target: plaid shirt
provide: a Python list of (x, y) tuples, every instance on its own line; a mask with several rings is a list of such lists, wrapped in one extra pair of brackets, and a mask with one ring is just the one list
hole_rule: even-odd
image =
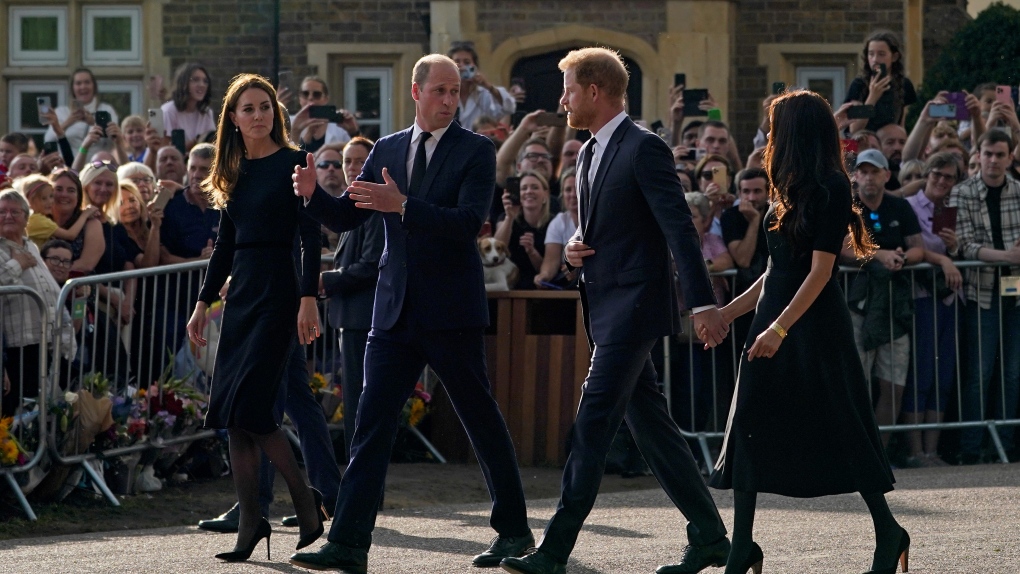
[[(60, 288), (50, 274), (36, 245), (26, 237), (23, 237), (24, 246), (20, 246), (4, 238), (0, 238), (0, 286), (23, 285), (35, 290), (50, 307), (50, 327), (52, 332), (55, 305), (59, 296)], [(2, 324), (4, 345), (9, 349), (42, 343), (42, 318), (37, 304), (27, 295), (16, 294), (0, 297), (0, 306), (3, 310)], [(64, 314), (64, 328), (61, 333), (62, 351), (66, 359), (72, 357), (77, 349), (69, 314), (66, 310), (61, 310)], [(35, 266), (25, 269), (12, 257), (12, 250), (22, 250), (30, 252), (37, 261)]]
[[(958, 239), (958, 251), (961, 258), (968, 260), (977, 260), (980, 248), (993, 248), (992, 227), (986, 201), (988, 188), (979, 174), (964, 181), (953, 188), (951, 196), (958, 209), (956, 234)], [(1020, 183), (1007, 174), (1001, 197), (1000, 207), (1003, 243), (1007, 250), (1020, 239)], [(968, 300), (978, 302), (981, 308), (988, 309), (995, 295), (996, 271), (995, 267), (979, 267), (965, 269), (965, 295)], [(1020, 275), (1020, 267), (1002, 268), (1003, 275)]]

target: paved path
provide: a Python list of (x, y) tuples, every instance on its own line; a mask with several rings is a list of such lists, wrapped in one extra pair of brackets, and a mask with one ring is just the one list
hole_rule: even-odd
[[(1012, 574), (1020, 571), (1020, 464), (897, 471), (898, 489), (889, 496), (891, 507), (912, 536), (910, 571), (919, 574)], [(0, 542), (0, 572), (44, 574), (76, 573), (161, 573), (308, 572), (289, 565), (286, 561), (297, 539), (296, 529), (279, 527), (273, 536), (273, 561), (265, 560), (265, 544), (260, 545), (253, 562), (237, 565), (220, 564), (212, 555), (231, 548), (234, 538), (182, 527), (141, 531), (133, 535), (114, 533), (17, 540)], [(765, 552), (764, 573), (862, 573), (869, 565), (873, 543), (870, 519), (863, 501), (856, 495), (794, 500), (764, 494), (759, 499), (755, 537)], [(601, 496), (582, 533), (567, 572), (572, 574), (649, 573), (658, 565), (675, 559), (683, 542), (683, 521), (661, 491), (654, 490)], [(492, 533), (488, 528), (485, 505), (436, 506), (407, 512), (388, 512), (380, 517), (370, 560), (371, 573), (480, 573), (469, 564), (470, 556), (484, 549)], [(530, 501), (532, 527), (538, 536), (555, 507), (555, 500)], [(729, 492), (714, 492), (725, 522), (732, 524), (732, 498)], [(707, 574), (722, 574), (722, 569), (708, 569)]]

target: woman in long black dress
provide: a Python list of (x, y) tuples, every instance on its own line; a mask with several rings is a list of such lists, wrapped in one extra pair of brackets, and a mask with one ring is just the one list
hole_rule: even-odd
[(893, 477), (878, 434), (862, 366), (855, 348), (850, 316), (836, 276), (836, 260), (849, 230), (849, 244), (860, 257), (875, 250), (858, 211), (853, 208), (850, 183), (844, 166), (837, 127), (827, 101), (812, 92), (796, 91), (775, 99), (770, 108), (771, 128), (763, 160), (771, 182), (771, 205), (765, 219), (770, 257), (767, 273), (721, 311), (728, 322), (754, 309), (755, 317), (741, 356), (737, 386), (731, 407), (723, 449), (709, 485), (734, 491), (734, 530), (726, 574), (744, 574), (750, 569), (761, 571), (762, 551), (751, 539), (757, 492), (766, 492), (795, 497), (812, 497), (854, 492), (861, 492), (874, 520), (877, 543), (871, 573), (893, 573), (900, 557), (905, 571), (909, 537), (892, 516), (883, 494), (892, 490)]
[[(202, 184), (221, 213), (218, 235), (200, 296), (187, 328), (190, 340), (205, 347), (206, 310), (230, 275), (228, 302), (224, 309), (205, 428), (227, 428), (232, 471), (240, 508), (238, 538), (234, 551), (216, 555), (223, 561), (246, 560), (260, 539), (270, 537), (270, 524), (260, 515), (258, 497), (260, 447), (285, 478), (297, 512), (301, 535), (298, 549), (309, 544), (322, 535), (321, 494), (308, 486), (273, 410), (296, 329), (301, 344), (311, 343), (319, 332), (315, 297), (318, 284), (319, 226), (302, 213), (302, 201), (293, 194), (291, 174), (295, 165), (306, 163), (306, 154), (290, 146), (276, 92), (268, 81), (258, 75), (242, 74), (233, 79), (224, 98), (217, 134), (217, 152), (209, 178)], [(302, 274), (299, 282), (293, 256), (294, 241), (299, 232), (302, 245)]]

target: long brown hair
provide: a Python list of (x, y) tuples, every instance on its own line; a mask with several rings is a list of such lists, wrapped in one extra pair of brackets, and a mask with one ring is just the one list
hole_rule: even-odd
[[(845, 178), (849, 189), (849, 178), (844, 163), (838, 129), (828, 102), (816, 93), (804, 90), (786, 93), (772, 102), (769, 109), (770, 125), (768, 140), (763, 156), (763, 164), (769, 177), (769, 196), (775, 207), (775, 218), (769, 229), (784, 235), (795, 246), (802, 245), (812, 232), (809, 220), (815, 216), (817, 209), (826, 204), (830, 194), (837, 191), (824, 187), (823, 180), (836, 171)], [(849, 228), (852, 249), (860, 259), (874, 253), (875, 246), (866, 229), (858, 206), (854, 205)]]
[(890, 30), (878, 30), (873, 32), (865, 39), (862, 51), (862, 65), (859, 76), (864, 82), (863, 90), (860, 96), (865, 101), (869, 94), (870, 81), (875, 72), (871, 69), (868, 58), (869, 46), (871, 42), (882, 42), (886, 44), (893, 55), (898, 57), (892, 62), (887, 71), (890, 77), (890, 86), (893, 96), (893, 111), (894, 123), (900, 123), (904, 105), (904, 76), (905, 70), (903, 48), (898, 35)]
[(211, 166), (210, 175), (201, 184), (202, 189), (208, 194), (213, 204), (220, 209), (225, 208), (241, 172), (241, 161), (244, 157), (245, 151), (242, 136), (236, 125), (230, 117), (230, 113), (235, 111), (240, 95), (249, 89), (259, 89), (265, 92), (269, 97), (274, 109), (274, 120), (270, 135), (272, 141), (283, 148), (297, 149), (289, 140), (283, 110), (277, 100), (277, 94), (271, 83), (265, 77), (246, 73), (235, 76), (232, 80), (224, 97), (217, 129), (216, 154)]
[(190, 98), (190, 79), (195, 71), (202, 71), (206, 76), (207, 81), (209, 85), (203, 99), (197, 103), (196, 109), (198, 113), (203, 114), (208, 110), (211, 102), (212, 80), (204, 66), (197, 63), (192, 62), (183, 64), (175, 71), (174, 84), (174, 90), (172, 96), (175, 108), (180, 111), (185, 111), (188, 102)]

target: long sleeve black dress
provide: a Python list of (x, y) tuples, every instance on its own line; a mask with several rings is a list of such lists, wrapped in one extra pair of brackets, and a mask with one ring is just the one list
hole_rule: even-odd
[[(295, 340), (300, 297), (317, 295), (320, 252), (319, 226), (305, 214), (302, 200), (293, 193), (291, 174), (295, 165), (305, 165), (307, 155), (302, 151), (283, 148), (269, 156), (254, 160), (242, 160), (241, 173), (221, 218), (214, 250), (199, 299), (208, 304), (215, 300), (229, 274), (231, 281), (223, 315), (213, 375), (209, 409), (205, 422), (206, 429), (236, 427), (258, 434), (266, 434), (276, 429), (280, 423), (272, 413), (289, 351)], [(302, 243), (302, 271), (298, 278), (292, 251), (298, 232)]]

